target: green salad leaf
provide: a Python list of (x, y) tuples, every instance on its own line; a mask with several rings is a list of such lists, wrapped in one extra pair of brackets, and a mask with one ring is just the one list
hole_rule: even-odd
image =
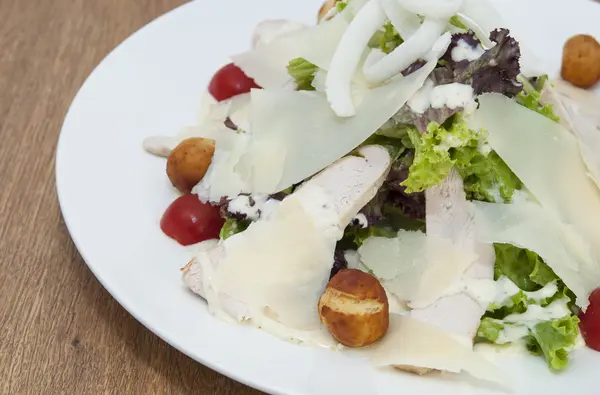
[(534, 354), (544, 356), (550, 369), (555, 371), (563, 369), (568, 365), (569, 358), (568, 354), (575, 344), (579, 333), (579, 319), (574, 315), (570, 315), (562, 318), (538, 323), (531, 331), (531, 335), (526, 338), (526, 344), (529, 351)]
[(484, 317), (481, 322), (476, 335), (476, 342), (480, 343), (483, 342), (487, 342), (496, 343), (498, 340), (501, 333), (505, 326), (500, 320), (495, 319), (488, 317)]
[(575, 345), (579, 331), (578, 325), (579, 320), (575, 314), (570, 314), (562, 318), (521, 323), (513, 320), (514, 315), (523, 314), (533, 305), (541, 306), (544, 310), (554, 303), (565, 303), (567, 307), (572, 306), (574, 296), (539, 255), (532, 251), (506, 244), (495, 244), (496, 255), (495, 280), (512, 281), (517, 287), (518, 291), (501, 302), (496, 301), (489, 306), (482, 320), (476, 336), (476, 342), (487, 342), (503, 344), (523, 339), (529, 351), (545, 358), (551, 370), (562, 370), (568, 365), (568, 353)]
[(467, 143), (473, 138), (468, 130), (454, 125), (460, 125), (456, 122), (448, 131), (441, 125), (433, 122), (429, 124), (427, 132), (421, 136), (416, 130), (409, 130), (409, 137), (413, 146), (415, 147), (415, 153), (414, 160), (409, 170), (409, 176), (402, 184), (406, 189), (407, 193), (421, 192), (430, 187), (439, 184), (450, 172), (453, 167), (455, 162), (452, 158), (449, 151), (449, 147)]
[(358, 249), (363, 244), (365, 240), (371, 237), (381, 237), (392, 238), (397, 236), (398, 232), (386, 227), (370, 226), (372, 227), (362, 228), (350, 227), (345, 230), (344, 238), (354, 243), (355, 249)]
[(290, 61), (287, 67), (288, 74), (295, 79), (297, 90), (314, 91), (315, 89), (312, 85), (316, 72), (319, 70), (319, 67), (315, 65), (303, 58), (295, 58)]
[(558, 279), (558, 277), (539, 255), (532, 251), (520, 248), (510, 244), (494, 244), (496, 254), (495, 277), (497, 279), (502, 275), (506, 276), (518, 286), (522, 291), (534, 291), (538, 290), (549, 283)]
[(383, 27), (383, 29), (376, 32), (371, 39), (369, 43), (369, 47), (373, 48), (377, 48), (387, 54), (391, 53), (394, 50), (404, 42), (404, 41), (400, 35), (390, 22), (387, 22)]
[(579, 333), (579, 319), (574, 315), (569, 315), (564, 317), (552, 320), (542, 321), (530, 328), (523, 324), (517, 323), (511, 323), (500, 320), (487, 317), (483, 318), (477, 332), (475, 342), (482, 343), (506, 344), (510, 340), (520, 340), (518, 339), (511, 339), (501, 335), (512, 329), (517, 336), (521, 336), (527, 348), (532, 354), (544, 357), (550, 369), (554, 371), (562, 370), (568, 365), (569, 359), (569, 353), (575, 346)]
[(504, 202), (510, 202), (515, 191), (522, 188), (522, 183), (495, 151), (492, 151), (486, 155), (479, 150), (472, 147), (467, 147), (455, 153), (458, 158), (456, 166), (464, 181), (464, 186), (468, 199), (499, 203)]
[(245, 231), (250, 225), (251, 221), (247, 220), (238, 220), (234, 218), (227, 219), (220, 232), (220, 239), (224, 240), (238, 233)]
[(407, 180), (403, 183), (408, 193), (419, 192), (439, 183), (448, 175), (451, 169), (455, 167), (461, 175), (465, 184), (465, 190), (469, 199), (493, 202), (502, 202), (511, 201), (514, 191), (521, 188), (522, 184), (518, 178), (494, 151), (486, 152), (485, 147), (487, 132), (469, 129), (465, 121), (458, 115), (446, 123), (451, 122), (449, 127), (433, 122), (429, 124), (427, 132), (421, 135), (414, 129), (408, 131), (408, 135), (415, 150), (415, 157)]
[(554, 113), (553, 104), (541, 104), (541, 92), (548, 79), (547, 75), (544, 76), (538, 77), (532, 81), (521, 79), (523, 82), (523, 91), (517, 95), (517, 102), (523, 106), (540, 114), (556, 122), (560, 122), (560, 118)]

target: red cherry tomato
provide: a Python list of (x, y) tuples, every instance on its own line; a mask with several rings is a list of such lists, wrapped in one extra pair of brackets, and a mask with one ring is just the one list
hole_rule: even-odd
[(585, 313), (581, 312), (580, 317), (581, 322), (580, 325), (581, 331), (587, 346), (597, 351), (600, 351), (600, 288), (594, 291), (590, 296), (590, 304)]
[(218, 101), (223, 101), (235, 96), (249, 92), (253, 88), (260, 88), (253, 79), (249, 78), (242, 70), (232, 63), (220, 69), (213, 77), (209, 85), (208, 92)]
[(206, 203), (202, 203), (196, 195), (185, 195), (176, 199), (167, 209), (163, 215), (160, 224), (161, 230), (168, 236), (174, 239), (182, 245), (187, 246), (218, 237), (225, 220), (221, 218), (219, 208)]

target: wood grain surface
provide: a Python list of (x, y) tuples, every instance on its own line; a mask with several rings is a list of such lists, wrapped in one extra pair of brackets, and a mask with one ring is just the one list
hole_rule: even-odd
[(138, 323), (102, 288), (82, 260), (71, 241), (61, 217), (55, 191), (54, 172), (54, 155), (60, 128), (69, 105), (85, 78), (110, 50), (132, 33), (156, 17), (182, 4), (185, 0), (0, 0), (0, 345), (0, 394), (226, 394), (247, 395), (260, 393), (224, 377), (195, 362), (169, 346)]

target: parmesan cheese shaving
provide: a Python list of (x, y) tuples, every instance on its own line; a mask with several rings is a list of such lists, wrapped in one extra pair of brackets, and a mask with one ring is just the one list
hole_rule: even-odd
[(390, 315), (390, 328), (385, 337), (365, 351), (367, 355), (376, 366), (405, 366), (434, 369), (440, 371), (456, 373), (465, 372), (476, 378), (501, 384), (506, 386), (511, 384), (511, 379), (502, 371), (479, 354), (474, 352), (471, 344), (470, 339), (457, 339), (445, 332), (407, 316)]
[[(227, 255), (221, 262), (215, 276), (215, 286), (219, 291), (245, 303), (248, 307), (252, 318), (256, 324), (273, 319), (288, 327), (303, 330), (316, 330), (321, 326), (316, 309), (319, 298), (323, 291), (331, 269), (333, 252), (336, 240), (325, 237), (298, 199), (289, 198), (282, 201), (273, 221), (256, 221), (244, 232), (229, 238), (223, 242)], [(322, 204), (330, 204), (326, 199)], [(269, 314), (264, 313), (268, 306)]]
[(555, 113), (560, 119), (560, 124), (562, 125), (577, 137), (582, 155), (591, 176), (600, 188), (600, 158), (597, 154), (600, 150), (600, 115), (597, 111), (600, 106), (600, 98), (593, 93), (573, 86), (561, 80), (555, 80), (550, 83), (546, 83), (541, 93), (541, 102), (544, 104), (551, 104)]
[(320, 324), (316, 306), (328, 280), (333, 261), (333, 254), (337, 241), (342, 238), (344, 228), (363, 206), (370, 201), (386, 178), (392, 160), (387, 150), (378, 146), (361, 147), (360, 153), (363, 157), (353, 156), (344, 158), (310, 180), (272, 209), (270, 214), (251, 224), (247, 230), (220, 241), (217, 245), (210, 243), (201, 246), (194, 260), (184, 270), (183, 279), (188, 287), (206, 299), (212, 314), (227, 321), (248, 322), (284, 339), (317, 345), (333, 346), (335, 343)]
[[(307, 178), (323, 169), (358, 146), (394, 115), (421, 86), (436, 64), (434, 60), (407, 77), (399, 76), (383, 86), (366, 91), (355, 117), (343, 119), (336, 116), (330, 109), (326, 98), (320, 92), (294, 92), (279, 90), (256, 90), (252, 92), (252, 144), (259, 144), (269, 142), (285, 149), (286, 154), (282, 167), (282, 176), (274, 190), (265, 192), (274, 192), (285, 189)], [(259, 162), (260, 150), (251, 150), (244, 159), (245, 163), (255, 164)], [(252, 172), (257, 173), (268, 171), (265, 166), (253, 165)]]
[(303, 58), (323, 69), (328, 70), (333, 55), (353, 16), (365, 4), (367, 0), (353, 0), (342, 12), (330, 20), (308, 29), (291, 32), (251, 50), (232, 57), (233, 62), (258, 84), (265, 89), (280, 88), (286, 85), (291, 79), (287, 72), (287, 67), (290, 61), (296, 58)]
[(592, 258), (589, 245), (567, 226), (561, 223), (551, 212), (536, 204), (525, 202), (509, 204), (494, 204), (478, 202), (472, 202), (477, 228), (477, 234), (479, 241), (487, 243), (506, 243), (531, 250), (537, 253), (574, 293), (577, 297), (577, 305), (585, 309), (588, 304), (588, 296), (600, 283), (600, 272), (597, 261)]
[(382, 280), (384, 286), (401, 300), (409, 302), (409, 306), (413, 308), (423, 308), (435, 302), (451, 284), (459, 279), (461, 275), (478, 257), (474, 254), (466, 253), (455, 246), (447, 239), (418, 232), (400, 231), (397, 238), (390, 239), (373, 237), (366, 240), (359, 250), (361, 260), (376, 276)]
[(260, 22), (255, 28), (252, 37), (252, 44), (253, 48), (268, 44), (273, 41), (281, 38), (287, 35), (301, 31), (307, 28), (307, 26), (301, 23), (283, 19), (271, 19)]
[[(587, 168), (581, 156), (577, 139), (562, 126), (500, 95), (488, 94), (479, 97), (480, 106), (472, 122), (472, 127), (488, 129), (490, 145), (516, 174), (545, 209), (570, 228), (571, 239), (578, 239), (591, 247), (592, 265), (597, 270), (600, 266), (600, 193), (592, 180), (587, 175)], [(580, 302), (584, 302), (584, 295), (580, 294)]]

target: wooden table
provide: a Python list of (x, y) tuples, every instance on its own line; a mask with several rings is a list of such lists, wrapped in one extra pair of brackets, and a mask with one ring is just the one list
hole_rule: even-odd
[(55, 149), (61, 125), (70, 103), (87, 76), (109, 51), (132, 33), (154, 18), (181, 4), (185, 0), (0, 0), (0, 286), (0, 394), (120, 394), (230, 394), (243, 395), (259, 393), (205, 368), (169, 346), (138, 323), (102, 288), (82, 260), (71, 241), (61, 217), (55, 191), (54, 170)]

